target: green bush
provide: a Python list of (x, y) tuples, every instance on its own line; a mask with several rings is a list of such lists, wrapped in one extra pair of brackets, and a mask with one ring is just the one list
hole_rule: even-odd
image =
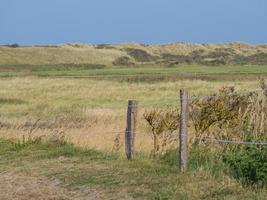
[(267, 147), (265, 146), (260, 147), (252, 146), (248, 146), (241, 150), (236, 150), (232, 152), (225, 153), (223, 157), (223, 161), (229, 165), (232, 174), (235, 178), (240, 179), (243, 183), (251, 185), (267, 186)]

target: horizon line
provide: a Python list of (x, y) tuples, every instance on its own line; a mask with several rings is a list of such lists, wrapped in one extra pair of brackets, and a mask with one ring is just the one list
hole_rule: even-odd
[(14, 42), (15, 43), (10, 43), (0, 44), (0, 46), (5, 46), (7, 47), (16, 46), (17, 48), (22, 47), (32, 47), (37, 46), (35, 47), (41, 46), (39, 47), (46, 46), (54, 46), (73, 45), (82, 45), (86, 46), (86, 45), (90, 46), (97, 45), (124, 45), (133, 44), (138, 45), (153, 46), (172, 45), (178, 44), (191, 45), (220, 45), (239, 44), (244, 44), (252, 46), (258, 46), (267, 45), (267, 41), (266, 43), (259, 43), (255, 44), (247, 42), (242, 41), (222, 42), (203, 42), (205, 43), (199, 42), (187, 42), (179, 41), (175, 42), (159, 43), (152, 43), (154, 44), (149, 43), (135, 42), (131, 41), (133, 42), (122, 42), (100, 43), (74, 42), (54, 43), (41, 43), (25, 44), (21, 44)]

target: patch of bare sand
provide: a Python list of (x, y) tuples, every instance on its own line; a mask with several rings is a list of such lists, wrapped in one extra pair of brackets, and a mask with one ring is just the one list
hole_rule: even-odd
[(98, 200), (103, 199), (98, 191), (94, 189), (87, 188), (83, 188), (74, 191), (70, 191), (66, 189), (59, 186), (60, 181), (56, 179), (50, 179), (43, 177), (31, 177), (19, 174), (12, 173), (8, 172), (3, 172), (5, 173), (0, 173), (0, 200)]

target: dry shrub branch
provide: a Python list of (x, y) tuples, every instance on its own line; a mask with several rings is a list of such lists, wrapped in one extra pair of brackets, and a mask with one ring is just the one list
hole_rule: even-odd
[[(190, 118), (190, 136), (203, 137), (210, 137), (218, 139), (249, 141), (267, 141), (267, 84), (262, 80), (260, 85), (263, 90), (261, 91), (250, 92), (241, 94), (235, 91), (235, 87), (223, 87), (216, 93), (211, 96), (203, 98), (193, 97), (190, 103), (190, 110), (189, 114)], [(150, 127), (153, 138), (153, 151), (154, 155), (158, 153), (163, 153), (173, 140), (179, 137), (173, 133), (178, 130), (179, 114), (178, 110), (170, 108), (166, 109), (161, 109), (153, 108), (155, 109), (145, 111), (144, 117)]]

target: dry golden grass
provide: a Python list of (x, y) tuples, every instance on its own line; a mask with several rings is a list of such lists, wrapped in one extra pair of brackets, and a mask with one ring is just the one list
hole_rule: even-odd
[(84, 63), (89, 64), (111, 64), (113, 60), (119, 57), (127, 55), (123, 51), (104, 49), (98, 50), (93, 47), (88, 45), (79, 47), (74, 47), (70, 45), (62, 45), (64, 46), (52, 47), (38, 47), (16, 48), (0, 47), (0, 64), (30, 64), (34, 65), (51, 64), (61, 64), (66, 63), (77, 64), (75, 63), (82, 64)]
[(220, 81), (186, 80), (181, 80), (166, 82), (149, 83), (141, 82), (136, 83), (122, 82), (114, 80), (97, 80), (83, 79), (61, 78), (44, 78), (28, 77), (24, 78), (10, 78), (0, 79), (0, 136), (6, 138), (16, 138), (21, 139), (27, 136), (33, 125), (38, 119), (38, 122), (31, 133), (36, 136), (57, 134), (62, 131), (68, 141), (82, 147), (87, 147), (111, 151), (114, 147), (114, 143), (119, 143), (119, 150), (123, 152), (124, 138), (124, 133), (126, 121), (127, 99), (135, 99), (139, 101), (137, 140), (136, 145), (137, 151), (146, 152), (151, 152), (153, 145), (148, 126), (142, 116), (145, 110), (154, 107), (179, 106), (178, 95), (179, 89), (185, 87), (189, 89), (191, 95), (205, 95), (217, 91), (221, 86), (234, 85), (238, 91), (248, 91), (260, 88), (258, 80), (252, 81), (236, 81), (232, 82)]

